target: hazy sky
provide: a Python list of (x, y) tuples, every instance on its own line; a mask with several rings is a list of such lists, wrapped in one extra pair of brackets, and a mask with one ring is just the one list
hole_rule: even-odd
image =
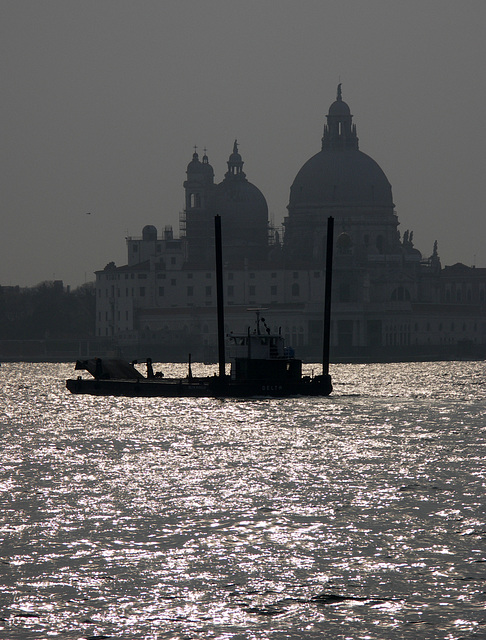
[(93, 272), (113, 259), (118, 266), (126, 263), (126, 235), (140, 235), (144, 224), (154, 224), (160, 230), (170, 223), (178, 235), (178, 217), (183, 205), (183, 180), (195, 144), (206, 149), (218, 182), (222, 179), (235, 137), (239, 141), (248, 179), (262, 189), (275, 223), (280, 224), (286, 212), (290, 186), (301, 165), (319, 150), (325, 117), (341, 79), (344, 99), (351, 107), (362, 150), (378, 162), (390, 180), (402, 232), (412, 228), (416, 246), (428, 257), (437, 238), (443, 265), (457, 262), (486, 267), (485, 157), (486, 49), (486, 0), (160, 0), (0, 0), (2, 98), (0, 284), (32, 285), (55, 278), (73, 286), (94, 279)]

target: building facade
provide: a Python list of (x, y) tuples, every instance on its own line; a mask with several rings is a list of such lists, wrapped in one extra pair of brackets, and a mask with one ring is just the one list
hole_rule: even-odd
[(117, 268), (112, 262), (97, 274), (97, 336), (112, 339), (130, 355), (145, 356), (148, 349), (159, 358), (184, 357), (186, 350), (210, 360), (216, 354), (216, 282), (214, 268), (214, 215), (222, 217), (223, 241), (225, 317), (228, 331), (241, 331), (252, 325), (251, 308), (265, 309), (266, 322), (274, 330), (281, 329), (289, 343), (308, 359), (318, 358), (321, 351), (327, 218), (335, 217), (334, 277), (331, 334), (332, 358), (343, 360), (372, 360), (476, 357), (486, 355), (486, 271), (461, 264), (442, 268), (436, 243), (426, 258), (414, 247), (413, 231), (400, 232), (390, 183), (377, 163), (359, 149), (357, 131), (348, 105), (343, 101), (340, 84), (335, 101), (329, 107), (320, 151), (305, 162), (291, 186), (288, 212), (283, 222), (283, 233), (269, 227), (267, 202), (259, 189), (249, 182), (243, 170), (243, 161), (235, 141), (224, 179), (217, 185), (206, 152), (200, 162), (197, 151), (188, 165), (185, 182), (185, 209), (181, 217), (181, 233), (176, 239), (170, 226), (160, 236), (153, 225), (144, 226), (141, 238), (127, 238), (128, 264)]

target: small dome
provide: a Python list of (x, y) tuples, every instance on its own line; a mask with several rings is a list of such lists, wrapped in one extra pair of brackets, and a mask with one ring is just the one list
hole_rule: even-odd
[(238, 144), (236, 139), (234, 143), (233, 151), (230, 156), (228, 161), (228, 165), (241, 165), (242, 167), (243, 163), (242, 158), (238, 151)]
[(341, 100), (337, 100), (332, 103), (329, 109), (329, 116), (349, 117), (351, 114), (350, 109), (347, 103)]
[(157, 230), (155, 226), (151, 225), (147, 225), (143, 228), (142, 233), (142, 239), (145, 241), (153, 241), (157, 240)]
[(214, 176), (214, 172), (213, 167), (209, 164), (209, 160), (207, 155), (205, 151), (203, 156), (201, 165), (200, 166), (199, 170), (203, 171), (206, 174), (210, 175), (211, 177)]
[(201, 170), (201, 162), (199, 161), (199, 157), (197, 153), (198, 152), (194, 152), (192, 160), (189, 163), (187, 167), (187, 171), (188, 173), (195, 172), (200, 172)]

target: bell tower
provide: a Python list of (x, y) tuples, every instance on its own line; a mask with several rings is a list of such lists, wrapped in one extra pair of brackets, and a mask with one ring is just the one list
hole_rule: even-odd
[(212, 248), (211, 235), (212, 223), (211, 218), (214, 213), (213, 208), (213, 199), (215, 186), (214, 181), (214, 172), (205, 150), (201, 163), (195, 146), (193, 156), (187, 167), (186, 173), (187, 177), (183, 184), (185, 191), (185, 208), (181, 218), (181, 231), (185, 230), (187, 259), (191, 262), (205, 262), (210, 260)]

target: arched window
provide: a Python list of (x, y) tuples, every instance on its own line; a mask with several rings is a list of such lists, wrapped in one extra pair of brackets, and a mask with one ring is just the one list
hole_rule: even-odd
[(190, 207), (193, 208), (199, 208), (201, 205), (201, 201), (200, 194), (198, 193), (192, 193), (190, 196)]

